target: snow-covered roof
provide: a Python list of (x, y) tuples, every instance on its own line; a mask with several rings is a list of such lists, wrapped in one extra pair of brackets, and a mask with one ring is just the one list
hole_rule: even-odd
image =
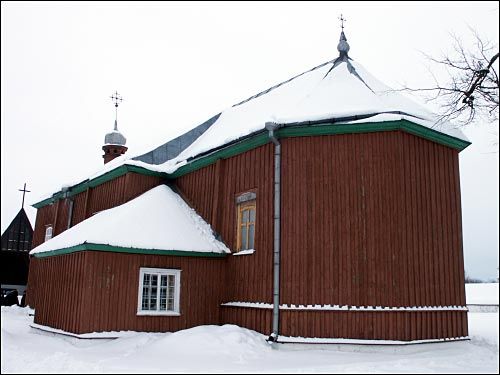
[(165, 185), (160, 185), (124, 204), (98, 213), (31, 250), (30, 254), (34, 254), (70, 248), (78, 245), (89, 244), (107, 245), (124, 248), (195, 252), (212, 253), (230, 253), (229, 249), (221, 242), (215, 238), (210, 226), (169, 187)]
[[(212, 124), (185, 147), (178, 155), (163, 162), (160, 169), (167, 173), (173, 173), (189, 159), (256, 132), (264, 130), (266, 122), (274, 122), (282, 126), (323, 122), (332, 122), (346, 124), (360, 122), (358, 117), (363, 117), (362, 122), (384, 122), (404, 119), (453, 137), (467, 141), (465, 135), (451, 124), (439, 122), (439, 117), (405, 96), (401, 92), (394, 90), (382, 83), (365, 70), (361, 65), (348, 57), (347, 52), (340, 50), (340, 56), (268, 89), (227, 109), (217, 116)], [(341, 43), (346, 44), (345, 35), (341, 35)], [(146, 160), (140, 156), (135, 160)]]
[[(464, 141), (469, 141), (462, 132), (449, 123), (439, 122), (439, 117), (405, 96), (401, 92), (393, 90), (368, 73), (361, 65), (350, 58), (346, 52), (339, 49), (340, 56), (255, 95), (227, 109), (186, 133), (145, 154), (118, 158), (113, 165), (107, 165), (89, 179), (95, 178), (120, 165), (136, 165), (155, 172), (173, 173), (191, 159), (245, 137), (265, 130), (265, 122), (274, 122), (283, 127), (314, 123), (354, 124), (363, 122), (384, 123), (391, 121), (405, 120)], [(341, 41), (346, 44), (345, 35), (341, 34)]]
[(342, 120), (366, 115), (365, 122), (382, 122), (398, 120), (404, 118), (416, 123), (462, 140), (468, 140), (461, 131), (445, 123), (436, 128), (437, 116), (396, 91), (383, 84), (366, 71), (361, 65), (349, 58), (334, 60), (313, 69), (286, 82), (222, 112), (213, 125), (175, 158), (164, 163), (166, 173), (174, 172), (177, 164), (210, 150), (265, 128), (265, 123), (271, 121), (283, 126), (311, 122), (330, 121), (350, 123)]

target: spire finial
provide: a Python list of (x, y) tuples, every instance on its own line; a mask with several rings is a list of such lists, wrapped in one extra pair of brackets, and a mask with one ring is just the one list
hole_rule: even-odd
[(339, 19), (341, 23), (341, 33), (339, 42), (337, 48), (340, 54), (340, 56), (347, 56), (347, 54), (350, 48), (344, 33), (344, 22), (347, 21), (343, 16), (342, 13)]
[(18, 189), (18, 190), (23, 192), (22, 204), (22, 208), (24, 208), (25, 193), (27, 192), (31, 192), (28, 190), (26, 190), (26, 183), (24, 183), (24, 185), (23, 189)]
[(343, 33), (344, 27), (344, 21), (348, 21), (345, 19), (344, 20), (342, 13), (340, 17), (339, 18), (339, 19), (341, 22), (341, 27)]
[(117, 110), (119, 103), (121, 103), (123, 100), (116, 90), (114, 91), (116, 92), (109, 97), (113, 100), (115, 107), (115, 121), (114, 130), (117, 130)]

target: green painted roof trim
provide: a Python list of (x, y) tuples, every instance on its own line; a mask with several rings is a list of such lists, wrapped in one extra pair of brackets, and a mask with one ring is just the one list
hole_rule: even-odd
[[(278, 129), (274, 134), (279, 138), (309, 136), (348, 134), (377, 132), (402, 130), (415, 135), (461, 151), (472, 143), (439, 132), (435, 130), (413, 123), (407, 120), (397, 120), (384, 122), (352, 124), (331, 123), (324, 123), (316, 125), (292, 126)], [(176, 178), (216, 162), (218, 159), (231, 157), (270, 142), (267, 131), (264, 131), (228, 147), (196, 159), (181, 167), (173, 173), (169, 175), (169, 178)]]
[(197, 158), (176, 170), (176, 171), (169, 175), (169, 178), (174, 179), (181, 176), (214, 163), (219, 159), (228, 158), (242, 153), (270, 142), (267, 131), (258, 134), (227, 147), (200, 158)]
[[(162, 178), (168, 178), (168, 173), (154, 171), (138, 166), (124, 164), (110, 171), (91, 180), (86, 180), (70, 188), (66, 196), (70, 197), (76, 195), (88, 189), (99, 185), (131, 172), (150, 176), (154, 176)], [(37, 209), (55, 202), (59, 199), (64, 198), (64, 193), (60, 191), (48, 198), (32, 205), (33, 207)]]
[(446, 146), (457, 149), (460, 151), (467, 147), (471, 143), (449, 135), (444, 134), (432, 129), (414, 123), (407, 120), (398, 120), (376, 123), (345, 124), (333, 123), (325, 123), (320, 125), (316, 125), (287, 127), (279, 129), (277, 133), (280, 138), (288, 137), (305, 136), (326, 135), (364, 133), (390, 131), (401, 130)]
[(207, 257), (224, 258), (229, 254), (223, 253), (203, 252), (191, 251), (169, 250), (147, 249), (133, 248), (121, 247), (109, 245), (89, 243), (84, 243), (76, 246), (39, 253), (35, 253), (33, 257), (40, 258), (48, 257), (68, 254), (81, 251), (94, 251), (111, 252), (124, 253), (141, 254), (152, 255), (175, 256), (198, 257)]
[[(330, 122), (315, 125), (293, 126), (278, 129), (275, 133), (277, 137), (282, 138), (288, 137), (311, 136), (363, 133), (400, 130), (461, 151), (472, 143), (405, 120), (397, 120), (384, 122), (351, 124), (334, 123)], [(130, 172), (169, 179), (174, 179), (214, 163), (219, 159), (228, 158), (242, 153), (270, 142), (267, 131), (263, 130), (259, 133), (204, 156), (194, 159), (171, 174), (153, 171), (142, 167), (130, 165), (123, 165), (91, 180), (87, 180), (71, 188), (67, 196), (72, 196), (82, 192), (88, 188), (97, 186)], [(54, 203), (58, 199), (63, 198), (63, 193), (59, 192), (50, 197), (31, 206), (38, 208)]]

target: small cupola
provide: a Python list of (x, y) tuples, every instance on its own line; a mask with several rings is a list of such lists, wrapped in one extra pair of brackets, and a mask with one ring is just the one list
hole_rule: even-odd
[(122, 155), (129, 149), (125, 146), (126, 142), (126, 138), (118, 131), (117, 120), (117, 110), (119, 103), (123, 100), (116, 91), (111, 97), (114, 103), (115, 107), (115, 122), (113, 131), (105, 135), (105, 140), (102, 149), (104, 152), (103, 158), (105, 164), (117, 157)]
[(345, 20), (341, 14), (340, 18), (341, 24), (341, 29), (342, 29), (339, 41), (337, 48), (340, 54), (340, 57), (348, 57), (348, 52), (350, 49), (350, 47), (347, 41), (346, 37), (344, 33), (344, 21), (346, 21), (346, 18)]
[(339, 51), (340, 55), (341, 56), (345, 55), (346, 57), (348, 54), (348, 52), (350, 48), (349, 43), (348, 45), (347, 40), (343, 31), (342, 30), (340, 37), (339, 44), (338, 42), (337, 50)]

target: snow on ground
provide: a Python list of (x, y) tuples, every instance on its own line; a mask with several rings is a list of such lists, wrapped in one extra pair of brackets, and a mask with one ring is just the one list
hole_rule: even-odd
[(469, 304), (474, 304), (499, 305), (499, 283), (475, 283), (473, 284), (465, 284), (466, 292), (466, 302), (469, 306)]
[(1, 373), (173, 373), (186, 372), (217, 373), (225, 372), (286, 373), (318, 372), (323, 373), (378, 373), (498, 373), (498, 313), (469, 313), (469, 327), (471, 340), (467, 341), (401, 346), (319, 345), (289, 344), (273, 347), (265, 342), (265, 336), (253, 331), (232, 325), (216, 326), (202, 326), (173, 333), (140, 333), (132, 332), (116, 340), (98, 339), (86, 340), (43, 332), (29, 327), (34, 317), (28, 315), (34, 310), (14, 306), (1, 308)]

